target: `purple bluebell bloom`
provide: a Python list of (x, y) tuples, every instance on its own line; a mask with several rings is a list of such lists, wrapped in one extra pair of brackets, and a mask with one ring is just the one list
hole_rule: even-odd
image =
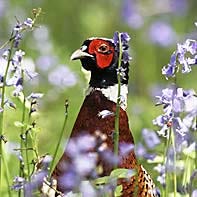
[(171, 55), (170, 62), (166, 67), (165, 65), (162, 69), (162, 74), (166, 76), (166, 78), (173, 77), (174, 77), (176, 73), (174, 73), (178, 70), (177, 69), (176, 63), (177, 53), (175, 52)]
[(137, 156), (142, 158), (142, 156), (143, 158), (146, 153), (147, 155), (147, 150), (146, 149), (143, 145), (142, 143), (138, 143), (135, 147), (135, 152)]
[(110, 151), (112, 150), (106, 149), (100, 152), (99, 153), (100, 158), (106, 162), (108, 164), (112, 166), (114, 166), (118, 164), (119, 162), (119, 158), (118, 156), (113, 153), (115, 152)]
[(122, 6), (123, 4), (122, 9), (122, 15), (123, 19), (128, 25), (129, 26), (132, 28), (136, 29), (140, 28), (144, 24), (144, 20), (143, 17), (140, 12), (137, 4), (136, 1), (132, 0), (124, 0)]
[(166, 181), (166, 174), (162, 174), (157, 177), (157, 181), (164, 187), (165, 187), (166, 183), (165, 179)]
[(196, 197), (197, 195), (197, 189), (195, 189), (194, 191), (193, 189), (192, 196), (190, 197)]
[[(173, 53), (171, 57), (170, 64), (167, 65), (169, 66), (164, 66), (162, 69), (162, 74), (166, 76), (166, 78), (170, 77), (174, 77), (177, 71), (178, 72), (180, 69), (183, 74), (191, 72), (192, 68), (193, 65), (197, 64), (197, 41), (195, 40), (188, 39), (182, 44), (177, 44), (177, 50)], [(181, 69), (178, 68), (182, 67), (181, 68)]]
[(82, 153), (84, 154), (77, 155), (74, 157), (72, 162), (73, 166), (73, 167), (78, 175), (82, 177), (84, 177), (91, 174), (91, 172), (95, 170), (97, 163), (97, 153)]
[(134, 150), (134, 144), (122, 143), (120, 143), (119, 147), (120, 145), (120, 155), (124, 155), (125, 156), (129, 154), (130, 152)]
[(42, 93), (32, 93), (26, 98), (29, 99), (37, 99), (42, 98), (44, 94)]
[(34, 23), (34, 22), (31, 18), (27, 18), (24, 22), (23, 24), (29, 28), (33, 28), (32, 27)]
[(70, 87), (76, 85), (77, 81), (77, 77), (76, 76), (68, 67), (64, 65), (61, 65), (59, 66), (55, 69), (49, 73), (48, 78), (49, 81), (52, 85), (57, 86), (61, 88)]
[(143, 129), (142, 131), (142, 135), (144, 140), (146, 144), (149, 149), (154, 149), (156, 145), (157, 146), (159, 143), (160, 145), (160, 140), (155, 131), (154, 131), (147, 129)]
[(189, 6), (189, 2), (186, 0), (171, 0), (169, 4), (172, 14), (173, 13), (176, 15), (181, 15), (181, 16), (187, 13)]
[(3, 52), (2, 57), (6, 60), (8, 60), (8, 57), (10, 53), (10, 49), (7, 49)]
[(167, 23), (162, 21), (156, 21), (150, 26), (149, 33), (149, 39), (154, 43), (159, 45), (163, 47), (167, 47), (172, 44), (173, 44), (175, 40), (176, 34), (173, 30), (171, 26)]
[(22, 34), (17, 32), (14, 38), (14, 47), (17, 48), (18, 48), (19, 44), (22, 39)]
[(155, 170), (160, 174), (164, 174), (165, 172), (165, 166), (160, 164), (161, 163), (157, 164), (158, 165), (153, 168)]
[(81, 177), (79, 176), (78, 175), (76, 172), (71, 169), (71, 170), (68, 171), (61, 176), (59, 180), (59, 185), (62, 189), (66, 191), (75, 189), (75, 188), (79, 187), (81, 181)]
[(169, 64), (168, 65), (163, 67), (162, 70), (162, 74), (166, 76), (166, 78), (173, 77), (175, 76), (176, 66)]
[(18, 66), (21, 62), (23, 57), (25, 54), (25, 52), (21, 50), (17, 50), (19, 51), (16, 51), (12, 59), (12, 63), (14, 66)]
[(90, 181), (83, 181), (80, 185), (80, 191), (82, 194), (82, 196), (86, 196), (97, 197), (98, 196), (96, 191), (92, 184), (91, 185)]
[[(113, 37), (113, 41), (115, 46), (115, 50), (119, 53), (120, 48), (119, 41), (119, 34), (120, 36), (122, 47), (122, 55), (121, 59), (124, 64), (126, 64), (132, 59), (129, 55), (128, 51), (129, 47), (128, 43), (130, 39), (130, 37), (127, 32), (121, 32), (123, 33), (115, 32)], [(122, 79), (124, 80), (125, 78), (125, 68), (123, 68), (122, 66), (116, 71), (119, 73), (120, 73)]]
[[(171, 87), (173, 88), (167, 88), (163, 90), (162, 89), (162, 94), (161, 96), (157, 96), (158, 102), (158, 104), (162, 104), (163, 106), (164, 114), (159, 116), (154, 120), (153, 119), (153, 124), (158, 126), (161, 127), (160, 134), (164, 134), (168, 128), (173, 127), (174, 131), (175, 131), (184, 136), (194, 124), (194, 120), (196, 116), (197, 112), (197, 97), (195, 96), (195, 92), (190, 90), (184, 90), (181, 88)], [(184, 113), (184, 115), (182, 119), (180, 117), (180, 113)]]
[(68, 154), (72, 157), (77, 157), (75, 156), (82, 154), (80, 153), (85, 153), (95, 148), (96, 144), (96, 140), (93, 136), (86, 134), (87, 135), (78, 136), (80, 137), (70, 139), (67, 145), (67, 146), (66, 150)]
[(13, 185), (11, 187), (12, 189), (18, 191), (24, 188), (24, 186), (26, 182), (24, 178), (22, 177), (16, 176), (15, 178), (14, 176)]

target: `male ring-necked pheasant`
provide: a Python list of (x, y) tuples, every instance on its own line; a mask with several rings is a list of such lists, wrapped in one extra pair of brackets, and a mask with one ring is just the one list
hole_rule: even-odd
[[(116, 112), (116, 104), (118, 92), (118, 83), (117, 74), (119, 50), (118, 46), (118, 33), (113, 39), (99, 38), (89, 38), (82, 44), (81, 48), (75, 51), (71, 56), (71, 60), (81, 59), (82, 67), (91, 72), (91, 75), (88, 92), (78, 115), (71, 134), (71, 138), (74, 137), (80, 136), (83, 131), (87, 131), (89, 135), (94, 135), (98, 130), (105, 134), (107, 147), (113, 151), (114, 147), (113, 138), (115, 120), (115, 116), (111, 115), (101, 118), (98, 114), (104, 112)], [(134, 192), (139, 197), (151, 197), (158, 196), (153, 182), (150, 176), (143, 167), (143, 166), (137, 163), (137, 160), (133, 149), (126, 155), (120, 155), (119, 168), (137, 169), (137, 175), (133, 176), (130, 180), (120, 180), (119, 183), (123, 185), (123, 192), (122, 196), (134, 196)], [(125, 33), (121, 33), (123, 53), (120, 73), (121, 71), (121, 101), (119, 127), (119, 143), (135, 144), (133, 138), (130, 128), (129, 130), (128, 117), (126, 111), (127, 102), (128, 84), (129, 59), (127, 54), (129, 36)], [(57, 191), (65, 192), (61, 185), (61, 175), (65, 172), (64, 163), (69, 162), (69, 156), (66, 150), (53, 171), (52, 177), (57, 180)], [(109, 175), (113, 167), (103, 161), (98, 159), (98, 162), (103, 165), (103, 170), (101, 176)]]

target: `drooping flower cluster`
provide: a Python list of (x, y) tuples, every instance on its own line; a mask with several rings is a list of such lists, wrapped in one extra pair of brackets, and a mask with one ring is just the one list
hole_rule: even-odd
[(188, 39), (182, 44), (177, 44), (177, 49), (172, 55), (170, 61), (170, 63), (162, 68), (162, 74), (166, 76), (166, 78), (173, 77), (175, 77), (176, 73), (179, 72), (180, 69), (182, 73), (187, 73), (191, 72), (192, 66), (196, 64), (197, 64), (197, 41), (195, 40)]
[(29, 181), (27, 180), (23, 177), (17, 176), (13, 179), (13, 183), (11, 187), (11, 189), (16, 191), (23, 190), (24, 192), (24, 196), (34, 196), (33, 193), (39, 189), (40, 188), (41, 188), (47, 177), (50, 163), (52, 159), (49, 155), (45, 155), (47, 156), (40, 157), (38, 161), (36, 162), (35, 166), (36, 166), (35, 170), (29, 178)]
[(160, 115), (155, 119), (153, 120), (153, 124), (158, 126), (161, 128), (158, 132), (158, 134), (164, 136), (168, 136), (168, 131), (171, 126), (177, 133), (178, 133), (182, 136), (183, 136), (191, 130), (196, 130), (196, 124), (195, 120), (197, 115), (197, 100), (196, 93), (192, 90), (183, 90), (183, 88), (178, 88), (175, 86), (170, 87), (172, 88), (167, 88), (163, 90), (161, 96), (157, 96), (158, 101), (157, 105), (163, 105), (163, 108), (164, 114)]
[(120, 32), (115, 32), (114, 35), (113, 39), (115, 47), (115, 49), (118, 53), (120, 48), (119, 43), (119, 35), (120, 33), (120, 37), (122, 46), (122, 60), (125, 64), (129, 62), (131, 59), (131, 57), (130, 57), (128, 52), (129, 46), (130, 37), (127, 32), (118, 33)]
[[(20, 41), (22, 40), (22, 32), (32, 29), (34, 24), (34, 19), (28, 18), (22, 23), (21, 24), (18, 20), (13, 30), (11, 38), (9, 39), (10, 47), (3, 52), (1, 60), (0, 77), (1, 81), (0, 85), (1, 87), (5, 86), (10, 87), (14, 87), (13, 94), (15, 96), (20, 96), (20, 95), (23, 90), (24, 80), (31, 80), (38, 75), (37, 73), (26, 65), (23, 64), (23, 60), (25, 55), (25, 52), (19, 48)], [(4, 105), (9, 103), (13, 103), (8, 99), (7, 98), (7, 102), (4, 102)]]
[[(156, 105), (163, 105), (163, 113), (153, 120), (153, 124), (158, 126), (159, 130), (156, 132), (161, 136), (166, 137), (167, 145), (164, 156), (162, 165), (160, 162), (154, 169), (159, 173), (157, 180), (164, 187), (169, 187), (169, 174), (173, 173), (174, 177), (172, 181), (174, 182), (174, 191), (175, 193), (178, 187), (179, 193), (184, 194), (189, 193), (191, 189), (193, 184), (193, 180), (191, 178), (192, 171), (195, 169), (194, 164), (195, 157), (196, 145), (195, 133), (197, 129), (197, 124), (196, 120), (197, 116), (197, 96), (195, 90), (185, 90), (181, 87), (177, 87), (177, 84), (174, 84), (170, 87), (166, 88), (162, 90), (161, 95), (157, 96), (156, 95), (157, 101)], [(187, 39), (184, 44), (177, 44), (177, 50), (171, 55), (170, 63), (162, 68), (162, 73), (167, 79), (170, 77), (176, 77), (177, 72), (181, 71), (183, 74), (191, 72), (193, 65), (197, 64), (197, 41), (195, 40)], [(182, 184), (178, 185), (176, 181), (178, 178), (176, 177), (183, 178)], [(186, 158), (188, 162), (184, 163)]]
[[(60, 160), (61, 170), (61, 175), (58, 179), (58, 185), (68, 196), (73, 192), (78, 192), (84, 194), (91, 193), (91, 196), (100, 196), (101, 194), (114, 192), (117, 185), (117, 177), (112, 173), (112, 177), (103, 177), (103, 181), (101, 176), (99, 175), (103, 173), (103, 169), (102, 163), (98, 162), (100, 161), (104, 162), (108, 167), (113, 169), (113, 166), (118, 164), (120, 160), (107, 146), (106, 140), (107, 136), (103, 133), (99, 131), (95, 131), (94, 135), (84, 133), (79, 136), (75, 137), (69, 139), (65, 152), (65, 153), (68, 158), (67, 160), (61, 163)], [(130, 153), (134, 148), (132, 144), (125, 144), (120, 144), (120, 149), (121, 155), (126, 155)], [(134, 175), (132, 170), (128, 171), (126, 174), (126, 178)], [(87, 189), (83, 188), (83, 184), (87, 185)], [(100, 180), (96, 180), (100, 177)]]

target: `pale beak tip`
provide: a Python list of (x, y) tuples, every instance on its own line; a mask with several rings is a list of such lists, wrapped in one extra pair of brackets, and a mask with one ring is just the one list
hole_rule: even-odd
[(81, 49), (77, 49), (79, 50), (74, 51), (71, 56), (70, 58), (71, 62), (73, 60), (81, 59), (87, 57), (93, 58), (94, 56), (87, 53), (88, 52), (83, 52)]

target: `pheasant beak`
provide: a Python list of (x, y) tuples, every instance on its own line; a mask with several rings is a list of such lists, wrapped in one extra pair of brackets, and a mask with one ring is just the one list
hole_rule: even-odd
[(71, 58), (70, 56), (70, 60), (74, 60), (81, 59), (88, 57), (92, 58), (95, 56), (88, 54), (90, 53), (88, 53), (84, 51), (83, 52), (83, 47), (79, 49), (72, 53)]

